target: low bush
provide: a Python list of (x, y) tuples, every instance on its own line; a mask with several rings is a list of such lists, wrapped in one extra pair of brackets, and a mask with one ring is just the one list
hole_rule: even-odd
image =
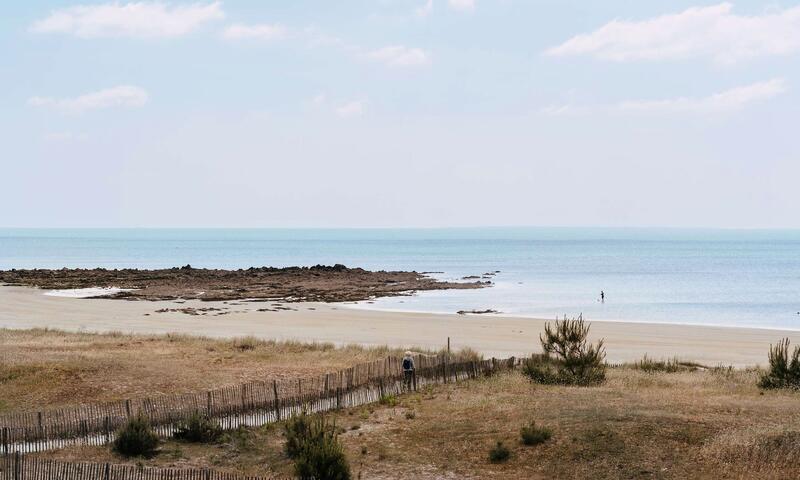
[(134, 457), (138, 456), (147, 457), (153, 456), (156, 452), (159, 442), (158, 438), (151, 426), (148, 419), (142, 416), (137, 416), (129, 420), (117, 433), (116, 438), (112, 445), (114, 451), (126, 457)]
[(489, 455), (489, 459), (491, 463), (501, 463), (507, 461), (510, 457), (511, 453), (509, 449), (504, 445), (502, 441), (498, 441), (494, 447), (490, 450)]
[(380, 397), (379, 402), (379, 404), (387, 406), (392, 407), (396, 406), (398, 403), (398, 397), (393, 394), (388, 394)]
[(212, 443), (218, 440), (222, 433), (222, 428), (208, 417), (195, 412), (194, 414), (184, 421), (179, 424), (173, 436), (178, 439), (194, 443)]
[(789, 351), (790, 343), (788, 337), (778, 342), (775, 346), (770, 345), (769, 358), (769, 369), (761, 378), (759, 382), (759, 386), (766, 389), (783, 388), (800, 388), (800, 347), (795, 346), (790, 357)]
[(534, 421), (529, 424), (522, 427), (520, 433), (521, 439), (521, 443), (528, 446), (541, 444), (548, 440), (552, 437), (552, 431), (545, 427), (538, 427)]
[(303, 414), (286, 421), (286, 451), (288, 456), (295, 461), (295, 474), (302, 480), (323, 479), (338, 480), (347, 480), (351, 478), (350, 467), (338, 438), (337, 430), (334, 424), (328, 424), (323, 416), (313, 419)]
[(589, 385), (602, 383), (605, 379), (605, 353), (602, 339), (595, 345), (590, 344), (587, 339), (590, 326), (580, 316), (576, 319), (571, 319), (556, 320), (553, 326), (549, 322), (545, 324), (545, 332), (539, 337), (544, 354), (533, 355), (523, 364), (523, 372), (534, 382), (546, 384)]

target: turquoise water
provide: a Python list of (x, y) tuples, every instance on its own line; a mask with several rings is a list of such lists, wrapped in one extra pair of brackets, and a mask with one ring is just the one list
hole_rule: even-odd
[[(484, 228), (480, 229), (275, 229), (253, 230), (219, 229), (177, 230), (40, 230), (0, 229), (0, 269), (80, 267), (135, 268), (160, 268), (190, 264), (197, 267), (237, 268), (341, 263), (365, 268), (428, 271), (438, 277), (452, 279), (499, 270), (492, 289), (422, 293), (412, 297), (381, 299), (368, 307), (398, 310), (453, 312), (463, 309), (495, 309), (508, 314), (547, 317), (582, 314), (591, 320), (620, 320), (800, 329), (800, 231), (761, 231), (650, 229)], [(606, 291), (606, 303), (599, 303), (600, 290)]]

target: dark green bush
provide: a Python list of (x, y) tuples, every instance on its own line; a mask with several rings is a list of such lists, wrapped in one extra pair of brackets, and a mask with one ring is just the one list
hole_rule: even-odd
[(502, 441), (498, 441), (494, 447), (490, 450), (489, 454), (489, 458), (490, 462), (495, 463), (499, 463), (507, 461), (510, 457), (511, 453), (509, 449), (504, 445)]
[(148, 419), (142, 416), (137, 416), (129, 420), (118, 432), (112, 446), (114, 451), (126, 457), (134, 457), (136, 456), (149, 457), (154, 455), (159, 443), (159, 439), (151, 427)]
[(552, 431), (545, 427), (540, 427), (536, 426), (535, 422), (531, 422), (530, 424), (522, 427), (520, 432), (521, 442), (525, 445), (535, 445), (543, 443), (552, 437)]
[(179, 424), (174, 434), (175, 438), (189, 442), (196, 443), (212, 443), (218, 440), (222, 433), (222, 428), (208, 417), (199, 413), (195, 413), (187, 419)]
[(540, 355), (532, 355), (523, 366), (523, 372), (535, 382), (546, 384), (590, 385), (601, 383), (605, 380), (605, 353), (602, 339), (595, 345), (589, 344), (587, 340), (589, 327), (579, 315), (578, 319), (571, 319), (556, 320), (554, 326), (549, 323), (545, 323), (545, 332), (539, 337), (544, 353)]
[(323, 416), (313, 419), (304, 414), (293, 418), (287, 421), (285, 429), (286, 437), (286, 454), (295, 461), (295, 473), (302, 480), (318, 480), (322, 479), (339, 480), (347, 480), (351, 478), (350, 467), (338, 438), (335, 425), (327, 423)]
[(800, 388), (800, 347), (795, 346), (790, 358), (789, 350), (790, 342), (788, 338), (784, 338), (776, 346), (770, 346), (769, 359), (769, 370), (761, 378), (759, 382), (759, 386), (766, 389), (781, 388)]

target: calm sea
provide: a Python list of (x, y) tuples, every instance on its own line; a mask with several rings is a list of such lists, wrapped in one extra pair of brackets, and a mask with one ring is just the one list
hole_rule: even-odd
[[(379, 300), (365, 307), (398, 310), (453, 312), (464, 309), (494, 309), (508, 314), (546, 317), (582, 314), (592, 320), (619, 320), (800, 329), (800, 231), (760, 231), (653, 229), (483, 228), (479, 229), (211, 229), (165, 230), (92, 229), (58, 230), (0, 229), (0, 269), (77, 267), (154, 268), (190, 265), (197, 267), (242, 268), (253, 266), (284, 266), (340, 263), (367, 268), (436, 272), (437, 277), (451, 279), (497, 271), (492, 288), (480, 290), (428, 292), (409, 297)], [(598, 301), (601, 289), (607, 294), (605, 304)]]

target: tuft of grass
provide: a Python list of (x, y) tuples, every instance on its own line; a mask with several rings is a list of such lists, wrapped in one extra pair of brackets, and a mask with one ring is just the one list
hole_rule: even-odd
[(632, 368), (641, 370), (647, 373), (675, 373), (687, 371), (695, 371), (699, 369), (704, 369), (707, 367), (695, 362), (682, 361), (675, 357), (665, 360), (655, 360), (645, 355), (641, 360), (632, 364)]
[(496, 445), (489, 451), (489, 459), (491, 463), (499, 463), (506, 462), (510, 457), (511, 453), (509, 449), (504, 445), (502, 441), (497, 441)]
[(391, 407), (395, 407), (398, 403), (398, 397), (393, 394), (386, 394), (388, 395), (383, 395), (379, 400), (379, 404), (382, 405)]
[(521, 443), (528, 446), (537, 445), (545, 442), (552, 437), (552, 432), (549, 428), (537, 426), (533, 420), (530, 424), (523, 426), (520, 431)]

